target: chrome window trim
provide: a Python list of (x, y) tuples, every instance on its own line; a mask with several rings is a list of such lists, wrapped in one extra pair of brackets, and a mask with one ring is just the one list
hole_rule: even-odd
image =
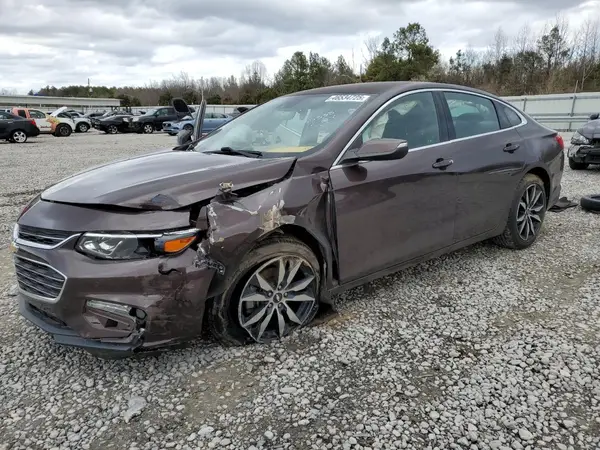
[(528, 120), (511, 104), (503, 100), (494, 98), (487, 95), (454, 88), (429, 88), (419, 89), (403, 92), (393, 97), (387, 101), (376, 110), (355, 133), (335, 159), (330, 169), (331, 170), (344, 167), (340, 162), (352, 143), (354, 142), (379, 114), (395, 101), (403, 97), (413, 94), (425, 92), (454, 92), (469, 95), (478, 96), (503, 105), (513, 110), (521, 119), (521, 123), (515, 126), (494, 131), (467, 137), (451, 139), (438, 143), (411, 149), (408, 152), (419, 151), (455, 142), (458, 142), (495, 134), (518, 128), (527, 124)]
[(68, 277), (64, 274), (55, 268), (48, 264), (43, 262), (18, 255), (14, 255), (13, 259), (13, 263), (16, 267), (17, 262), (14, 259), (19, 258), (25, 260), (48, 267), (48, 268), (64, 277), (64, 282), (62, 287), (58, 295), (54, 298), (47, 297), (41, 296), (37, 294), (33, 294), (22, 289), (19, 283), (17, 277), (17, 284), (19, 292), (24, 296), (32, 299), (54, 304), (59, 301), (63, 293), (67, 283)]

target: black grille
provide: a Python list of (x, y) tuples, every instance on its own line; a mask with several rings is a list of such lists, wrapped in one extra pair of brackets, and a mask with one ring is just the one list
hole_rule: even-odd
[(57, 245), (75, 233), (64, 231), (50, 230), (27, 226), (19, 225), (19, 232), (18, 237), (24, 241), (51, 246)]
[(47, 265), (17, 256), (14, 259), (15, 269), (19, 286), (22, 290), (28, 293), (33, 294), (50, 299), (56, 299), (60, 293), (66, 280), (64, 276)]

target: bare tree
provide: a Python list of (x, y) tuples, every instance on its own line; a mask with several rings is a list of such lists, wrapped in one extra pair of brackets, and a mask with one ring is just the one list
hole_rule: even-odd
[(519, 31), (514, 40), (513, 45), (513, 53), (523, 53), (534, 49), (534, 45), (535, 39), (533, 38), (531, 29), (529, 25), (525, 24)]
[(587, 19), (579, 30), (575, 39), (575, 55), (579, 63), (577, 78), (579, 83), (579, 89), (582, 90), (587, 79), (591, 75), (598, 60), (599, 47), (600, 43), (600, 21), (597, 19)]
[(11, 95), (17, 95), (17, 91), (15, 89), (5, 88), (0, 88), (0, 95), (8, 96)]
[(361, 48), (361, 52), (363, 59), (363, 64), (365, 68), (368, 67), (372, 60), (378, 55), (380, 47), (381, 41), (380, 36), (369, 36), (363, 43), (364, 48)]
[(493, 62), (498, 62), (504, 55), (508, 53), (508, 37), (500, 26), (496, 31), (494, 35), (493, 42), (489, 50), (491, 58)]

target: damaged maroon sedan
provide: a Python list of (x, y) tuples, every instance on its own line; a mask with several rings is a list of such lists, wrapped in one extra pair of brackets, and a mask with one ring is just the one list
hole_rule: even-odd
[(57, 183), (26, 205), (14, 229), (14, 255), (22, 315), (63, 344), (80, 347), (101, 355), (124, 355), (163, 348), (197, 337), (206, 325), (222, 343), (235, 345), (276, 340), (311, 321), (321, 306), (331, 305), (333, 294), (417, 263), (489, 238), (508, 248), (523, 249), (533, 244), (541, 232), (545, 212), (559, 197), (564, 161), (562, 137), (501, 99), (487, 93), (465, 87), (431, 83), (393, 82), (331, 86), (280, 97), (246, 112), (206, 136), (172, 149), (96, 167)]

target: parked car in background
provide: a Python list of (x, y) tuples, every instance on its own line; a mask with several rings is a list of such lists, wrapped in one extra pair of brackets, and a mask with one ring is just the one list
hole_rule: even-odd
[(84, 115), (90, 119), (91, 119), (103, 116), (106, 112), (106, 111), (99, 112), (98, 111), (94, 112), (87, 113)]
[(34, 119), (41, 134), (51, 134), (58, 137), (65, 137), (70, 136), (75, 128), (75, 123), (69, 118), (57, 117), (47, 114), (42, 111), (36, 109), (19, 107), (14, 107), (11, 112), (14, 114), (27, 119)]
[(596, 113), (590, 116), (590, 121), (576, 131), (571, 138), (571, 144), (568, 150), (568, 159), (569, 165), (572, 170), (585, 170), (591, 165), (600, 165), (600, 115)]
[(87, 118), (82, 114), (75, 111), (73, 112), (67, 112), (67, 107), (62, 107), (49, 114), (52, 116), (60, 118), (64, 118), (69, 119), (73, 121), (75, 125), (75, 131), (83, 133), (88, 131), (91, 127), (91, 119)]
[(7, 141), (20, 144), (26, 142), (29, 137), (34, 137), (40, 134), (40, 131), (36, 124), (35, 120), (21, 117), (5, 111), (0, 111), (0, 139), (9, 140)]
[(136, 133), (151, 133), (162, 130), (164, 122), (169, 122), (178, 121), (190, 113), (188, 112), (178, 112), (174, 107), (170, 106), (168, 107), (162, 107), (155, 109), (148, 110), (145, 114), (132, 118), (131, 127)]
[[(178, 134), (181, 130), (193, 130), (195, 120), (197, 112), (195, 112), (190, 115), (183, 117), (182, 120), (174, 122), (163, 122), (163, 131), (167, 132), (169, 135), (174, 136)], [(233, 117), (222, 113), (212, 112), (206, 112), (202, 128), (202, 134), (208, 134), (225, 123), (233, 119)]]
[(511, 250), (532, 247), (542, 232), (545, 212), (559, 200), (565, 155), (561, 136), (500, 98), (480, 90), (454, 85), (422, 82), (348, 83), (282, 96), (250, 110), (201, 139), (163, 151), (130, 158), (80, 173), (43, 191), (24, 208), (13, 231), (15, 268), (20, 295), (20, 311), (27, 319), (52, 335), (57, 342), (117, 356), (156, 349), (199, 336), (204, 323), (225, 346), (280, 339), (312, 320), (321, 306), (332, 302), (333, 294), (488, 238)]
[(122, 113), (116, 113), (112, 115), (95, 120), (93, 125), (95, 129), (102, 131), (109, 134), (115, 134), (119, 132), (124, 133), (133, 132), (131, 125), (132, 120), (135, 116), (130, 113)]

